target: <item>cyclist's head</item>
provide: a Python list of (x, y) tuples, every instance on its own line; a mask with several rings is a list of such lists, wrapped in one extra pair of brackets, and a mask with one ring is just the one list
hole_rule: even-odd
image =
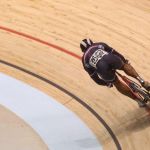
[(80, 44), (80, 47), (83, 53), (84, 52), (93, 44), (93, 41), (90, 39), (83, 39)]

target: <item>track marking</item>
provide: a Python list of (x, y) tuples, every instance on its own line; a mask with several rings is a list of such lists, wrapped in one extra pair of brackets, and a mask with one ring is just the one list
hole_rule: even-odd
[(117, 138), (110, 127), (107, 124), (101, 116), (92, 108), (81, 99), (80, 98), (69, 91), (65, 89), (59, 85), (45, 78), (30, 71), (15, 65), (2, 60), (0, 60), (0, 64), (1, 63), (5, 65), (9, 66), (16, 69), (20, 71), (22, 71), (41, 80), (53, 86), (59, 90), (63, 92), (68, 95), (74, 99), (78, 102), (89, 111), (95, 116), (98, 120), (106, 129), (112, 138), (118, 150), (122, 150), (121, 146)]
[(89, 128), (72, 112), (63, 105), (59, 103), (55, 100), (38, 90), (24, 83), (6, 75), (0, 73), (0, 103), (9, 109), (31, 126), (40, 136), (47, 145), (49, 149), (54, 150), (84, 150), (87, 148), (90, 150), (102, 150), (102, 147), (97, 140), (95, 136)]
[(63, 52), (78, 59), (80, 59), (82, 58), (78, 55), (65, 49), (58, 46), (45, 41), (40, 39), (27, 34), (20, 32), (19, 32), (15, 30), (11, 29), (1, 26), (0, 25), (0, 29), (8, 32), (16, 34), (21, 36), (32, 40), (42, 44), (46, 45), (55, 49)]
[[(8, 65), (15, 68), (25, 72), (33, 76), (42, 78), (41, 80), (45, 81), (50, 84), (54, 86), (60, 90), (71, 96), (72, 95), (75, 100), (76, 100), (82, 105), (86, 108), (100, 121), (107, 130), (112, 138), (118, 150), (122, 150), (121, 146), (118, 139), (117, 138), (111, 129), (107, 124), (99, 115), (100, 114), (96, 114), (98, 113), (96, 112), (89, 106), (85, 103), (79, 98), (65, 89), (55, 83), (54, 83), (51, 81), (31, 72), (24, 69), (18, 66), (14, 65), (2, 60), (0, 60), (1, 63)], [(76, 58), (80, 60), (81, 58), (80, 56), (74, 53), (70, 52), (67, 50), (65, 50), (65, 49), (55, 45), (42, 40), (38, 38), (36, 38), (30, 35), (20, 32), (17, 31), (6, 27), (0, 26), (0, 29), (5, 31), (19, 35), (35, 41), (48, 46), (51, 47), (55, 48), (55, 49), (63, 52)]]

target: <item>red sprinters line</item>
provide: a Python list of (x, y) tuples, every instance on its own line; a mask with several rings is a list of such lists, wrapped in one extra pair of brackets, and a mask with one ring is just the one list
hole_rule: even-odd
[(0, 26), (0, 29), (5, 31), (13, 33), (24, 37), (35, 41), (43, 44), (54, 48), (65, 53), (70, 55), (78, 59), (80, 59), (82, 58), (78, 55), (65, 49), (58, 46), (50, 43), (42, 40), (38, 38), (32, 36), (21, 32), (15, 31), (17, 30), (10, 29), (6, 27)]
[[(74, 98), (82, 105), (90, 111), (104, 126), (107, 130), (111, 136), (114, 141), (114, 143), (115, 143), (118, 150), (121, 150), (122, 149), (120, 144), (117, 138), (111, 129), (106, 123), (101, 116), (98, 115), (97, 112), (96, 112), (89, 106), (83, 101), (79, 98), (65, 89), (54, 83), (49, 80), (46, 79), (29, 71), (22, 68), (6, 62), (1, 60), (0, 61), (3, 63), (18, 69), (34, 76), (50, 84), (55, 86), (57, 88)], [(82, 58), (78, 55), (69, 51), (58, 46), (39, 39), (34, 37), (21, 32), (15, 31), (15, 30), (0, 26), (0, 29), (5, 31), (13, 33), (27, 38), (43, 44), (54, 48), (63, 52), (72, 56), (76, 58), (80, 59)]]

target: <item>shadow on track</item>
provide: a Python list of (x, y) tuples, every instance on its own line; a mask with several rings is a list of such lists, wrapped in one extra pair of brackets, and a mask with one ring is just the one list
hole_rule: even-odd
[[(124, 113), (124, 115), (118, 117), (118, 118), (116, 119), (121, 121), (118, 123), (112, 123), (112, 126), (110, 126), (113, 130), (115, 135), (116, 135), (118, 139), (123, 139), (130, 136), (131, 135), (136, 132), (139, 132), (144, 130), (149, 127), (150, 127), (150, 104), (148, 105), (146, 106), (148, 107), (143, 108), (139, 108), (139, 107)], [(105, 143), (109, 143), (111, 139), (105, 136), (103, 136), (102, 142)]]

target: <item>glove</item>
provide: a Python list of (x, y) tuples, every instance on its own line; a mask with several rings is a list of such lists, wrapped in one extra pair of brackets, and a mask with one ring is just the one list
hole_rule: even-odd
[(128, 64), (130, 64), (128, 59), (125, 59), (125, 63)]

